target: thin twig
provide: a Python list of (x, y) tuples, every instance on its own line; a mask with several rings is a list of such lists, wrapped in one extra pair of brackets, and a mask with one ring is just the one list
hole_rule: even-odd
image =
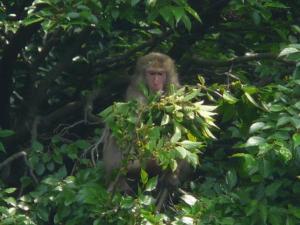
[(4, 161), (1, 163), (0, 164), (0, 169), (1, 169), (5, 166), (9, 164), (13, 161), (21, 157), (26, 157), (27, 155), (28, 154), (24, 151), (20, 151), (22, 152), (18, 152), (14, 154), (9, 157)]

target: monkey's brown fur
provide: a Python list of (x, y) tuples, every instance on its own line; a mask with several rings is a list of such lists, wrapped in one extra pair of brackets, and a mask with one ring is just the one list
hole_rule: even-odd
[(136, 99), (140, 102), (145, 103), (145, 97), (140, 90), (139, 85), (141, 84), (147, 86), (145, 78), (145, 70), (149, 67), (163, 68), (167, 74), (167, 78), (166, 83), (164, 87), (165, 94), (168, 90), (166, 89), (172, 84), (176, 89), (180, 86), (177, 72), (174, 61), (168, 56), (162, 53), (153, 52), (139, 58), (136, 65), (135, 72), (133, 76), (130, 84), (126, 92), (126, 100)]
[[(174, 61), (168, 56), (162, 53), (153, 52), (139, 58), (136, 65), (135, 72), (133, 76), (130, 84), (126, 92), (126, 100), (130, 100), (134, 99), (143, 104), (147, 103), (145, 97), (141, 91), (138, 85), (142, 84), (147, 87), (145, 76), (145, 70), (150, 67), (159, 68), (165, 70), (167, 75), (166, 82), (164, 85), (164, 94), (168, 94), (168, 88), (171, 84), (176, 88), (180, 87), (178, 76)], [(121, 167), (122, 154), (121, 151), (117, 145), (115, 139), (110, 133), (108, 128), (106, 128), (103, 135), (104, 144), (103, 149), (103, 160), (107, 178), (110, 177), (113, 170)], [(124, 178), (117, 178), (120, 180), (110, 183), (109, 191), (115, 188), (110, 186), (114, 185), (124, 186), (119, 188), (124, 191), (127, 191), (129, 187)], [(133, 172), (130, 170), (139, 170), (140, 167), (139, 162), (132, 162), (128, 167), (128, 173)], [(157, 164), (149, 160), (149, 165), (146, 167), (153, 167), (150, 165), (154, 165), (153, 170), (157, 169)], [(185, 162), (179, 163), (179, 168), (187, 167)], [(182, 171), (177, 170), (176, 177), (182, 177)], [(149, 173), (153, 172), (151, 168), (147, 168)]]

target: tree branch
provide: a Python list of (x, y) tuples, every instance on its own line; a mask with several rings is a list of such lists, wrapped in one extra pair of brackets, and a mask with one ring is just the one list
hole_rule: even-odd
[(120, 63), (122, 61), (126, 60), (132, 56), (137, 52), (145, 49), (150, 48), (163, 40), (164, 40), (174, 31), (170, 30), (166, 32), (159, 36), (150, 38), (147, 42), (143, 43), (138, 46), (135, 47), (122, 54), (111, 57), (108, 57), (100, 61), (97, 65), (98, 66), (104, 66), (105, 68), (101, 68), (101, 71), (105, 70), (104, 69), (116, 63)]
[(0, 62), (0, 69), (1, 73), (0, 80), (0, 88), (1, 92), (0, 97), (0, 104), (1, 108), (0, 113), (0, 127), (6, 128), (10, 128), (10, 99), (13, 89), (13, 71), (19, 52), (24, 48), (27, 43), (31, 38), (36, 31), (41, 27), (36, 23), (28, 26), (21, 26), (17, 32), (10, 41), (10, 44), (4, 47), (2, 58)]
[(26, 157), (27, 155), (28, 154), (24, 151), (20, 151), (22, 152), (18, 152), (12, 155), (5, 160), (1, 163), (0, 164), (0, 170), (4, 167), (11, 163), (13, 161), (17, 159), (18, 158), (22, 157)]
[(244, 56), (237, 57), (227, 60), (213, 60), (201, 59), (196, 56), (191, 57), (191, 62), (196, 64), (200, 66), (213, 67), (226, 67), (230, 66), (234, 64), (240, 64), (252, 61), (263, 60), (274, 60), (285, 63), (286, 64), (294, 66), (296, 65), (296, 63), (292, 61), (288, 61), (278, 57), (277, 54), (269, 53), (257, 53), (253, 54)]

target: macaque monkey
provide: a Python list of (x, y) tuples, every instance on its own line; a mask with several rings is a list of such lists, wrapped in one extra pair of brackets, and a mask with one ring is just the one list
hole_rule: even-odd
[[(175, 88), (180, 86), (178, 79), (178, 76), (174, 62), (170, 57), (162, 53), (152, 52), (138, 59), (135, 70), (135, 73), (129, 86), (126, 92), (126, 100), (136, 100), (142, 104), (146, 104), (146, 98), (143, 94), (140, 89), (141, 84), (148, 88), (148, 91), (160, 94), (168, 94), (168, 87), (172, 84)], [(106, 173), (106, 176), (111, 176), (112, 171), (121, 167), (122, 154), (114, 138), (110, 133), (108, 128), (106, 128), (103, 135), (104, 142), (103, 149), (103, 160)], [(170, 173), (170, 183), (174, 183), (175, 187), (182, 179), (185, 172), (181, 171), (187, 171), (188, 166), (186, 162), (183, 161), (178, 163), (178, 169), (174, 173)], [(155, 160), (149, 160), (146, 170), (150, 174), (156, 175), (162, 172)], [(139, 162), (136, 160), (128, 165), (128, 174), (139, 174), (140, 166)], [(125, 178), (121, 178), (116, 185), (123, 191), (127, 192), (130, 188)]]

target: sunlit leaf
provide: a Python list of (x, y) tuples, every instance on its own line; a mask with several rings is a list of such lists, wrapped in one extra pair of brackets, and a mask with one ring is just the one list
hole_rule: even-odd
[(185, 158), (187, 154), (187, 150), (184, 148), (180, 146), (178, 146), (175, 148), (181, 159), (184, 159)]
[(8, 189), (4, 189), (4, 192), (9, 194), (13, 193), (18, 189), (14, 188), (6, 188)]
[(252, 134), (263, 129), (265, 127), (265, 123), (263, 122), (257, 122), (255, 123), (250, 126), (249, 133)]
[(185, 140), (179, 143), (186, 149), (191, 149), (200, 148), (204, 146), (202, 142), (198, 142), (194, 141)]
[(226, 90), (223, 94), (223, 96), (224, 100), (230, 104), (234, 104), (239, 100), (236, 98), (228, 92)]
[(174, 134), (173, 135), (170, 141), (173, 143), (174, 143), (180, 140), (181, 136), (181, 131), (179, 127), (177, 126), (175, 126)]
[(284, 48), (279, 54), (278, 57), (286, 56), (291, 54), (299, 52), (299, 49), (291, 47), (286, 47), (288, 48)]
[(250, 137), (247, 141), (245, 145), (245, 147), (258, 146), (266, 142), (267, 141), (263, 138), (259, 136), (254, 136)]
[(193, 195), (189, 194), (185, 194), (181, 196), (181, 199), (187, 204), (191, 206), (195, 205), (197, 201), (197, 200)]
[(170, 117), (166, 112), (163, 117), (161, 122), (161, 126), (168, 124), (170, 121)]
[(260, 107), (256, 101), (254, 99), (249, 93), (245, 92), (245, 95), (247, 98), (254, 106), (259, 107)]

